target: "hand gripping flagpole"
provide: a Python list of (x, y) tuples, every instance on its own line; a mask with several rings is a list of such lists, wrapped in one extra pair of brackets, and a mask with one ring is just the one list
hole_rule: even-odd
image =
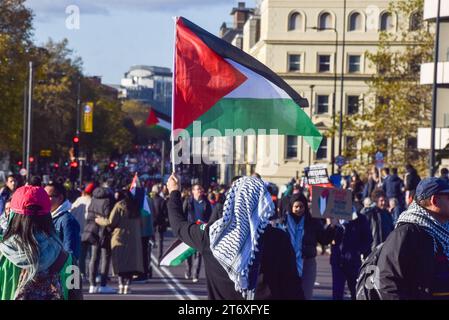
[(172, 173), (176, 173), (175, 162), (175, 150), (174, 145), (175, 147), (174, 132), (174, 109), (176, 84), (176, 45), (177, 26), (177, 22), (179, 18), (180, 17), (173, 17), (174, 23), (174, 37), (173, 44), (174, 42), (173, 51), (173, 66), (172, 71), (173, 69), (172, 84), (172, 99), (171, 120), (171, 155), (172, 169)]

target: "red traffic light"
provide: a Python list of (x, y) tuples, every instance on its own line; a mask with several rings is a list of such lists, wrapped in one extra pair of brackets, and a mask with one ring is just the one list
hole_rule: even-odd
[(54, 163), (53, 167), (54, 165), (54, 168), (59, 168), (59, 164), (58, 163)]
[(18, 161), (17, 164), (18, 166), (22, 166), (22, 161)]
[(109, 166), (111, 169), (115, 168), (116, 165), (115, 162), (111, 162), (109, 165)]
[(79, 137), (75, 136), (73, 139), (74, 144), (75, 143), (79, 143)]
[(33, 158), (35, 157), (30, 157), (29, 160), (30, 163), (33, 163), (35, 159)]
[(78, 163), (76, 161), (72, 161), (70, 164), (70, 167), (73, 168), (77, 168), (78, 167)]

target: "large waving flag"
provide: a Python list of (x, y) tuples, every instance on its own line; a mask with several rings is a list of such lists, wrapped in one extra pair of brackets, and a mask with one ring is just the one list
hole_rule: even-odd
[(278, 129), (278, 134), (303, 136), (315, 152), (318, 148), (323, 138), (301, 107), (308, 107), (308, 101), (303, 98), (281, 78), (268, 68), (257, 60), (236, 47), (202, 29), (183, 17), (177, 17), (176, 22), (175, 68), (174, 74), (173, 120), (173, 129), (186, 129), (192, 134), (194, 121), (201, 121), (201, 130), (217, 129), (224, 135), (226, 129), (252, 129), (256, 130), (265, 129), (268, 134), (270, 129)]

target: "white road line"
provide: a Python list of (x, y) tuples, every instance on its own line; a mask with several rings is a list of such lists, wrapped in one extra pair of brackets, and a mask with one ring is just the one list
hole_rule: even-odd
[(156, 267), (155, 270), (161, 278), (164, 283), (173, 291), (177, 299), (181, 300), (185, 300), (183, 295), (179, 294), (179, 291), (166, 279), (164, 274)]
[(191, 300), (199, 300), (199, 297), (194, 294), (187, 288), (177, 280), (171, 272), (165, 267), (159, 267), (157, 266), (158, 262), (154, 256), (152, 254), (151, 259), (152, 259), (154, 268), (158, 271), (158, 269), (162, 270), (177, 287), (183, 291), (184, 291), (185, 295)]

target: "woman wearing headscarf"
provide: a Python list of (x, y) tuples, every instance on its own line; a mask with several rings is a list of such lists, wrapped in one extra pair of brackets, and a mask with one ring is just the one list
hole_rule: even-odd
[(298, 274), (295, 262), (295, 255), (286, 233), (270, 226), (269, 219), (275, 212), (273, 201), (262, 180), (256, 177), (243, 177), (234, 182), (226, 194), (226, 198), (223, 208), (223, 216), (217, 220), (201, 225), (189, 222), (183, 214), (179, 180), (176, 176), (172, 175), (167, 184), (170, 194), (168, 202), (168, 209), (170, 224), (175, 235), (187, 244), (200, 252), (203, 256), (207, 278), (208, 297), (213, 300), (272, 299), (282, 299), (286, 300), (303, 299), (301, 280)]
[(316, 264), (317, 244), (326, 245), (330, 243), (333, 232), (323, 224), (322, 220), (318, 219), (312, 217), (309, 210), (307, 198), (301, 193), (292, 195), (290, 201), (290, 205), (284, 227), (286, 229), (295, 252), (296, 260), (296, 266), (299, 274), (302, 278), (302, 282), (305, 299), (308, 300), (312, 299), (314, 286), (316, 278), (317, 262)]
[(0, 244), (0, 296), (2, 300), (48, 300), (69, 299), (69, 293), (68, 284), (74, 280), (74, 284), (80, 293), (79, 277), (75, 278), (70, 271), (74, 270), (72, 266), (72, 256), (63, 250), (63, 246), (57, 235), (53, 225), (50, 212), (51, 204), (49, 197), (43, 188), (35, 186), (25, 186), (18, 189), (12, 197), (8, 227)]

